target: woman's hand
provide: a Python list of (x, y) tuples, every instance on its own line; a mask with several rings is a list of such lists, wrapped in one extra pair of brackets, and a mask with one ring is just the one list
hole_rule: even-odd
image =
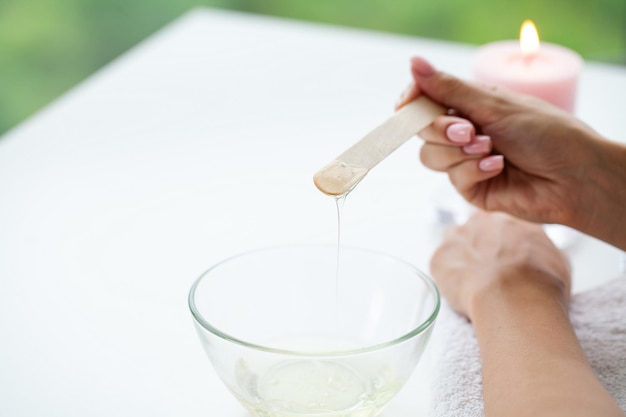
[(567, 313), (567, 304), (570, 288), (570, 272), (567, 260), (545, 235), (541, 226), (516, 219), (505, 214), (478, 212), (464, 225), (450, 229), (431, 261), (431, 272), (444, 296), (454, 308), (472, 321), (481, 356), (483, 393), (486, 415), (520, 417), (585, 417), (589, 416), (624, 417), (623, 413), (596, 377), (583, 352)]
[(436, 70), (421, 58), (414, 58), (411, 63), (414, 82), (400, 100), (398, 107), (422, 94), (453, 110), (454, 116), (439, 116), (431, 126), (418, 133), (426, 141), (421, 151), (421, 159), (428, 168), (448, 173), (451, 182), (465, 199), (482, 210), (502, 211), (533, 222), (564, 224), (626, 249), (626, 224), (622, 221), (626, 202), (626, 147), (603, 138), (589, 127), (569, 114), (539, 99), (495, 88), (489, 88), (472, 84)]
[(443, 295), (455, 310), (473, 320), (476, 304), (485, 302), (489, 297), (502, 297), (505, 293), (511, 297), (525, 297), (534, 292), (548, 293), (565, 306), (569, 297), (571, 284), (569, 263), (565, 256), (549, 239), (540, 225), (526, 222), (502, 213), (492, 213), (477, 211), (464, 225), (452, 227), (448, 230), (442, 243), (431, 259), (431, 273)]

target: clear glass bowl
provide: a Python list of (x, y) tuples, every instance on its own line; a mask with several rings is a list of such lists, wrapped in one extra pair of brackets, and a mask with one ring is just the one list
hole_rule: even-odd
[(432, 280), (416, 268), (398, 259), (373, 251), (333, 246), (286, 246), (249, 252), (228, 259), (214, 266), (197, 279), (189, 293), (189, 304), (200, 339), (217, 373), (236, 398), (257, 417), (317, 416), (332, 417), (372, 417), (399, 391), (412, 373), (425, 347), (440, 306), (439, 294)]

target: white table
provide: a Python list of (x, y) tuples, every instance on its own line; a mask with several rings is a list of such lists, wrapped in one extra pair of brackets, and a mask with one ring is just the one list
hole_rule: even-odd
[[(189, 13), (86, 81), (0, 140), (0, 416), (198, 416), (241, 417), (247, 415), (216, 378), (196, 338), (186, 304), (187, 291), (193, 280), (207, 267), (226, 256), (255, 247), (288, 242), (335, 242), (336, 216), (334, 203), (314, 189), (311, 174), (391, 113), (396, 98), (409, 81), (408, 58), (419, 53), (450, 72), (468, 77), (472, 48), (468, 46), (200, 9)], [(343, 242), (383, 250), (405, 258), (425, 270), (438, 238), (433, 215), (432, 193), (447, 182), (445, 177), (422, 168), (417, 159), (419, 140), (414, 139), (377, 167), (348, 199), (344, 213)], [(626, 139), (620, 126), (626, 90), (626, 69), (589, 63), (581, 81), (579, 115), (610, 138)], [(611, 278), (617, 272), (620, 252), (593, 239), (583, 238), (571, 249), (578, 291)], [(403, 392), (389, 405), (383, 416), (408, 417), (428, 409), (428, 361), (424, 361)]]

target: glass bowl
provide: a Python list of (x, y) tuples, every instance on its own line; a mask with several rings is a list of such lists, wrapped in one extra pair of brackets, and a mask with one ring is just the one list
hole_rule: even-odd
[(440, 300), (438, 291), (430, 278), (410, 264), (381, 253), (348, 247), (303, 245), (272, 248), (253, 251), (230, 258), (212, 267), (195, 281), (189, 295), (189, 306), (202, 344), (218, 375), (233, 394), (245, 407), (258, 417), (316, 416), (333, 417), (370, 417), (376, 415), (400, 389), (412, 373), (425, 347), (439, 310)]

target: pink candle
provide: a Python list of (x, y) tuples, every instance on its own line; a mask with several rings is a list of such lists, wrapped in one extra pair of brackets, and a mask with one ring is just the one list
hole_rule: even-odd
[[(577, 84), (583, 61), (579, 55), (573, 51), (559, 45), (543, 43), (540, 45), (534, 24), (529, 35), (527, 29), (523, 25), (521, 44), (517, 41), (504, 41), (491, 43), (479, 48), (475, 56), (474, 69), (474, 76), (477, 81), (491, 85), (500, 86), (515, 91), (536, 96), (545, 100), (571, 113), (574, 113)], [(525, 36), (531, 36), (525, 42)]]

